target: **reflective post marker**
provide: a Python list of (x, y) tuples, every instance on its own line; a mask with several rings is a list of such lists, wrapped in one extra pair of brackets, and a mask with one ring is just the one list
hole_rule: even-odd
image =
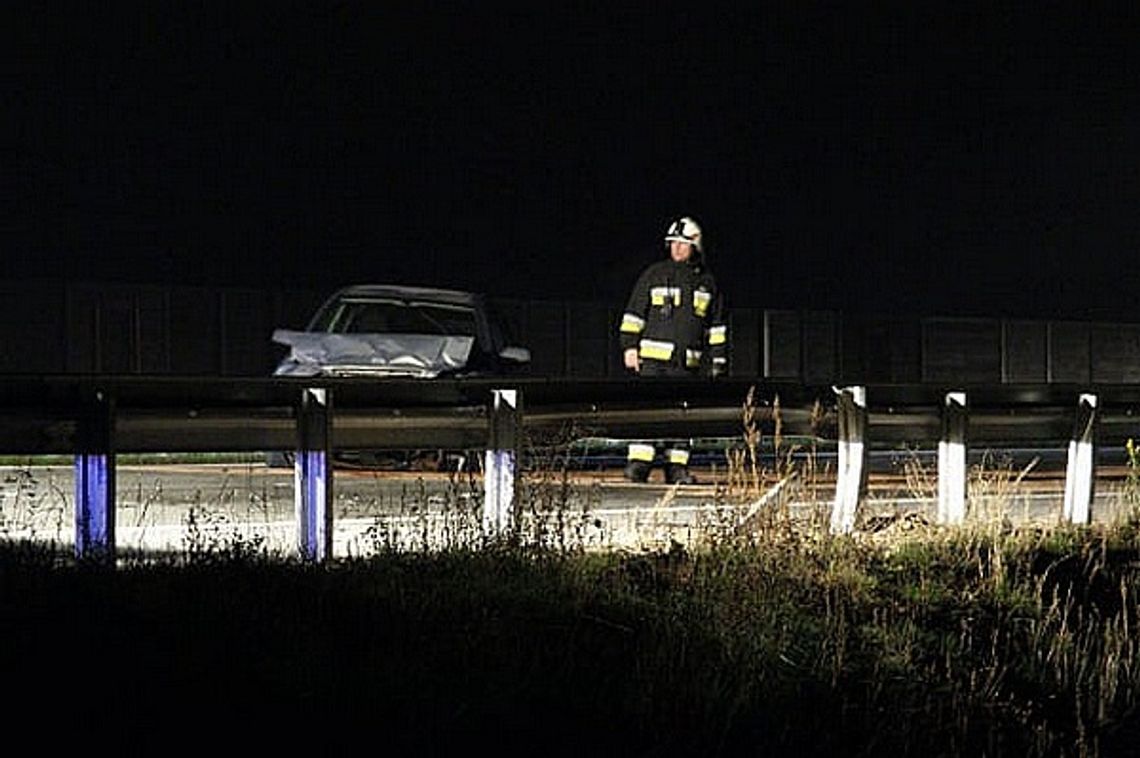
[(115, 560), (115, 459), (113, 448), (114, 402), (104, 391), (96, 391), (90, 401), (85, 403), (77, 424), (76, 454), (74, 463), (75, 483), (75, 554), (79, 559)]
[(513, 506), (517, 468), (520, 408), (518, 391), (514, 389), (497, 389), (492, 391), (488, 448), (485, 452), (483, 527), (484, 536), (491, 537), (505, 535), (513, 526)]
[(1097, 395), (1082, 393), (1079, 399), (1073, 435), (1069, 443), (1063, 509), (1063, 517), (1065, 521), (1075, 524), (1088, 524), (1090, 520), (1090, 507), (1093, 494), (1094, 474), (1094, 442), (1096, 422)]
[(950, 392), (945, 395), (942, 411), (942, 432), (938, 447), (938, 501), (936, 517), (938, 525), (959, 525), (964, 522), (966, 497), (966, 435), (968, 416), (966, 409), (966, 394), (962, 392)]
[(857, 386), (844, 388), (833, 388), (838, 396), (838, 449), (836, 491), (830, 522), (830, 531), (835, 534), (848, 534), (853, 530), (858, 506), (865, 483), (865, 449), (864, 438), (867, 420), (866, 387)]
[(294, 467), (294, 492), (299, 556), (305, 560), (323, 562), (332, 556), (332, 517), (331, 424), (331, 393), (325, 388), (308, 388), (302, 391), (297, 420), (298, 443)]

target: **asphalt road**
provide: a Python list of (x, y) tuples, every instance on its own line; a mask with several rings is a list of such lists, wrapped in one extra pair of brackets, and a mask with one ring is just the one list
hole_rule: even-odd
[[(591, 548), (657, 548), (676, 540), (685, 544), (752, 525), (774, 510), (786, 512), (799, 522), (828, 523), (835, 482), (826, 472), (802, 471), (774, 491), (778, 478), (768, 471), (757, 486), (741, 473), (730, 479), (725, 470), (698, 469), (703, 485), (676, 488), (657, 481), (638, 486), (624, 481), (618, 468), (594, 472), (534, 472), (523, 475), (516, 492), (522, 507), (518, 522), (526, 538), (552, 544)], [(292, 470), (255, 464), (118, 466), (117, 475), (116, 544), (122, 549), (219, 551), (241, 546), (290, 554), (296, 549)], [(478, 475), (337, 470), (334, 475), (334, 556), (363, 556), (385, 549), (479, 544), (482, 538), (481, 521), (482, 480)], [(74, 477), (70, 466), (0, 467), (0, 537), (74, 543)], [(1035, 472), (1000, 467), (971, 480), (969, 514), (974, 521), (1001, 519), (1014, 523), (1060, 523), (1064, 484), (1055, 471)], [(860, 523), (864, 529), (881, 528), (900, 518), (932, 522), (937, 488), (932, 471), (916, 468), (871, 476)], [(1118, 518), (1125, 506), (1120, 478), (1098, 480), (1092, 512), (1094, 522)]]

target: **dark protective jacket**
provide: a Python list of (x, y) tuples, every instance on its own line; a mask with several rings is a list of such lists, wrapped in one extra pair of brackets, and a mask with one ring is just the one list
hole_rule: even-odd
[(717, 376), (727, 372), (728, 338), (723, 299), (712, 274), (699, 259), (681, 263), (666, 259), (650, 265), (640, 276), (631, 293), (619, 328), (622, 352), (636, 346), (643, 362), (655, 362), (693, 372), (705, 371)]

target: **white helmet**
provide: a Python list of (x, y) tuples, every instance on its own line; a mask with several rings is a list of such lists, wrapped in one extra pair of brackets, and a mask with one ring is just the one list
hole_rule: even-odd
[(702, 252), (701, 229), (699, 225), (690, 217), (685, 216), (677, 219), (671, 223), (666, 232), (665, 242), (679, 241), (691, 243), (698, 252)]

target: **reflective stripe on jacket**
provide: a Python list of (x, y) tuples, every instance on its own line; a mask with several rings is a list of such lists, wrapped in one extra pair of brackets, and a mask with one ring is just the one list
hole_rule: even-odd
[(727, 362), (728, 336), (722, 297), (712, 273), (697, 263), (680, 263), (668, 259), (652, 264), (641, 274), (628, 300), (618, 329), (622, 351), (636, 347), (642, 359), (666, 362), (692, 370), (699, 368), (705, 361), (723, 366)]

